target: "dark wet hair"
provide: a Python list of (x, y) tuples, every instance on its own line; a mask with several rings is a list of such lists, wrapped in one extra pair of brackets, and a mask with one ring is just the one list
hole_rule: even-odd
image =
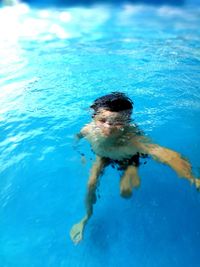
[(131, 114), (133, 107), (133, 101), (129, 98), (123, 93), (119, 92), (112, 92), (112, 93), (101, 97), (96, 99), (92, 105), (89, 107), (92, 108), (94, 111), (94, 115), (96, 115), (96, 114), (101, 107), (110, 111), (117, 112), (129, 110)]

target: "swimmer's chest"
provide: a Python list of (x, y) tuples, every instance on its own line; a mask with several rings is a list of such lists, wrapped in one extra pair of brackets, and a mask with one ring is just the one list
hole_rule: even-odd
[(102, 157), (107, 157), (111, 159), (119, 160), (132, 157), (133, 155), (137, 154), (138, 150), (134, 145), (134, 143), (130, 141), (131, 142), (126, 142), (122, 143), (118, 142), (119, 143), (109, 142), (107, 139), (105, 142), (101, 140), (102, 141), (92, 142), (91, 143), (92, 148), (95, 153), (96, 154)]
[(123, 132), (123, 134), (117, 134), (110, 137), (107, 137), (103, 135), (101, 129), (97, 128), (95, 124), (91, 124), (90, 126), (90, 130), (85, 136), (91, 145), (94, 152), (98, 155), (102, 157), (107, 157), (113, 159), (120, 160), (125, 158), (129, 158), (138, 153), (138, 148), (134, 145), (134, 141), (135, 139), (138, 135), (136, 131), (136, 128), (131, 126), (126, 128)]

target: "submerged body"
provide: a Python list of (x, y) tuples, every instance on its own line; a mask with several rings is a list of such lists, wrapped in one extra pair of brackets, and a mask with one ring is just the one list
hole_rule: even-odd
[[(124, 111), (121, 107), (124, 103), (120, 100), (130, 101), (121, 93), (113, 93), (107, 97), (117, 96), (119, 99), (119, 103), (115, 102), (114, 104), (110, 100), (105, 103), (109, 106), (107, 107), (99, 107), (98, 104), (99, 99), (96, 99), (98, 108), (94, 107), (95, 113), (93, 116), (93, 120), (83, 128), (77, 136), (79, 138), (86, 138), (90, 144), (92, 149), (96, 155), (96, 160), (92, 166), (88, 184), (88, 189), (86, 197), (86, 214), (80, 222), (72, 227), (70, 234), (71, 238), (74, 243), (79, 243), (82, 239), (85, 226), (93, 212), (93, 205), (96, 201), (96, 189), (99, 177), (105, 168), (109, 165), (115, 163), (124, 171), (120, 180), (120, 192), (122, 197), (129, 198), (132, 194), (132, 190), (140, 185), (140, 179), (138, 174), (139, 158), (147, 155), (147, 154), (157, 161), (166, 164), (176, 171), (177, 175), (187, 179), (199, 189), (200, 187), (200, 180), (195, 177), (192, 173), (191, 164), (178, 153), (174, 151), (151, 142), (150, 139), (143, 135), (139, 130), (137, 126), (130, 123), (130, 108)], [(117, 106), (117, 112), (115, 109)], [(106, 96), (101, 98), (106, 98)]]

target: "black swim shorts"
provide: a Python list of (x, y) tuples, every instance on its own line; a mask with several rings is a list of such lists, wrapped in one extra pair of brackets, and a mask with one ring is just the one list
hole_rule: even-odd
[(138, 154), (133, 155), (131, 158), (119, 160), (114, 160), (109, 158), (105, 158), (106, 160), (106, 165), (111, 165), (114, 169), (116, 166), (118, 170), (126, 170), (129, 165), (130, 167), (130, 165), (138, 167), (140, 164), (140, 157), (145, 158), (149, 156), (145, 154), (136, 153)]

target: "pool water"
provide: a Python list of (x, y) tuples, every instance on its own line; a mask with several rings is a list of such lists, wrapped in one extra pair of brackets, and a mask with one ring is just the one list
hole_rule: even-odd
[(79, 154), (73, 147), (73, 137), (90, 118), (91, 114), (89, 107), (94, 99), (104, 94), (114, 91), (121, 91), (128, 94), (134, 102), (134, 119), (142, 130), (156, 142), (162, 145), (178, 151), (191, 161), (195, 175), (199, 176), (200, 160), (199, 156), (200, 144), (200, 80), (199, 63), (200, 7), (184, 6), (180, 7), (135, 5), (107, 6), (37, 9), (22, 4), (14, 7), (1, 7), (0, 13), (0, 184), (0, 267), (99, 267), (103, 266), (116, 267), (177, 267), (200, 266), (200, 193), (185, 180), (179, 179), (171, 169), (150, 159), (140, 167), (141, 187), (133, 193), (133, 197), (127, 201), (119, 196), (119, 172), (109, 167), (103, 176), (98, 190), (99, 198), (94, 210), (94, 214), (86, 227), (84, 239), (77, 247), (69, 240), (70, 227), (84, 216), (84, 201), (89, 170), (94, 157), (87, 142), (81, 141), (79, 150), (85, 153), (87, 161), (83, 166)]

